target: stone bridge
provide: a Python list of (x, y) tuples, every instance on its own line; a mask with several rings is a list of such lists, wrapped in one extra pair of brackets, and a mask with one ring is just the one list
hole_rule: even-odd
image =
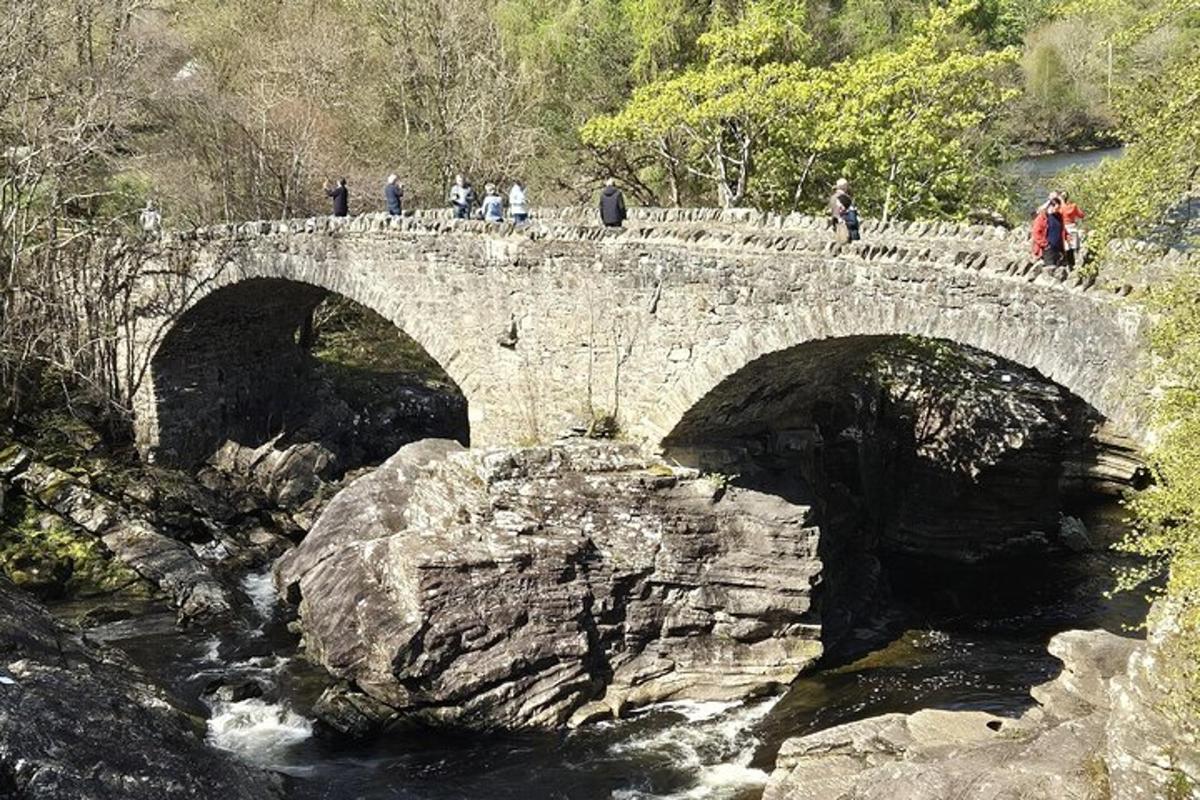
[(423, 346), (459, 386), (467, 399), (472, 445), (523, 444), (546, 440), (605, 415), (614, 417), (622, 434), (653, 448), (702, 436), (705, 430), (746, 428), (780, 413), (789, 394), (810, 389), (853, 364), (888, 336), (915, 335), (966, 344), (1036, 370), (1085, 400), (1123, 434), (1142, 440), (1147, 429), (1135, 382), (1144, 317), (1121, 289), (1031, 265), (1024, 231), (949, 223), (865, 223), (862, 243), (835, 245), (819, 219), (744, 211), (635, 209), (624, 230), (598, 228), (590, 210), (545, 211), (525, 228), (447, 219), (434, 212), (396, 219), (375, 215), (226, 225), (167, 235), (154, 253), (139, 287), (139, 315), (128, 345), (138, 445), (147, 456), (184, 465), (206, 457), (242, 416), (279, 414), (278, 403), (305, 391), (297, 363), (297, 332), (325, 293), (336, 292), (381, 314)]

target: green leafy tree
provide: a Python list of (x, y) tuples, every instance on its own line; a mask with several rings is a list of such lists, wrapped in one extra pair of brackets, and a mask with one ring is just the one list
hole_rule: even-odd
[(709, 59), (704, 65), (641, 87), (621, 112), (592, 119), (582, 128), (583, 141), (597, 147), (623, 146), (651, 151), (673, 168), (714, 187), (722, 205), (750, 203), (772, 208), (821, 207), (824, 184), (843, 172), (853, 177), (864, 209), (887, 217), (897, 215), (961, 216), (967, 209), (963, 197), (985, 202), (996, 199), (986, 190), (998, 159), (989, 139), (989, 120), (1012, 93), (1000, 79), (1015, 61), (1015, 51), (988, 51), (963, 40), (962, 21), (977, 5), (965, 2), (934, 9), (900, 48), (819, 68), (808, 63), (815, 49), (804, 31), (804, 5), (790, 2), (761, 2), (744, 5), (737, 19), (700, 37)]
[[(1077, 191), (1091, 209), (1090, 238), (1093, 251), (1101, 252), (1110, 240), (1129, 237), (1145, 238), (1173, 206), (1196, 191), (1196, 182), (1200, 174), (1200, 50), (1192, 49), (1165, 63), (1159, 72), (1146, 76), (1119, 91), (1115, 105), (1121, 118), (1120, 133), (1126, 145), (1122, 158), (1108, 160), (1097, 170), (1078, 179)], [(1128, 58), (1130, 51), (1139, 51), (1145, 38), (1158, 39), (1161, 30), (1189, 19), (1200, 27), (1200, 14), (1189, 1), (1172, 0), (1132, 28), (1113, 35), (1118, 60)]]
[(1158, 320), (1150, 338), (1150, 350), (1157, 360), (1155, 370), (1162, 393), (1156, 403), (1154, 423), (1161, 436), (1151, 452), (1155, 484), (1135, 496), (1130, 504), (1137, 528), (1124, 542), (1122, 548), (1151, 558), (1148, 568), (1125, 575), (1125, 586), (1138, 586), (1148, 572), (1167, 571), (1166, 595), (1177, 606), (1180, 635), (1173, 644), (1175, 669), (1183, 673), (1166, 676), (1176, 688), (1172, 700), (1182, 720), (1200, 720), (1200, 273), (1193, 270), (1153, 289), (1146, 301)]

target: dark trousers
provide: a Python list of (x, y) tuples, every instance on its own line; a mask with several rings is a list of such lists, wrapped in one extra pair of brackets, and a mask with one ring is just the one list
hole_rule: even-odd
[(1046, 266), (1055, 267), (1062, 265), (1065, 261), (1064, 256), (1064, 251), (1060, 249), (1056, 249), (1049, 247), (1043, 251), (1041, 258)]
[(458, 219), (469, 219), (469, 206), (456, 204), (454, 207), (454, 216)]

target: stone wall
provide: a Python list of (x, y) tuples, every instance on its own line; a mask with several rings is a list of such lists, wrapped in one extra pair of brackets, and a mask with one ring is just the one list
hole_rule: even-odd
[[(1141, 399), (1131, 389), (1143, 317), (1120, 296), (1128, 291), (1029, 264), (1021, 232), (949, 223), (867, 224), (864, 241), (843, 247), (832, 242), (819, 219), (735, 211), (645, 209), (623, 230), (607, 230), (586, 222), (590, 210), (563, 210), (524, 227), (439, 219), (432, 214), (396, 219), (375, 215), (219, 226), (166, 236), (139, 294), (145, 299), (131, 353), (149, 368), (135, 395), (138, 441), (144, 451), (171, 458), (169, 443), (192, 435), (181, 429), (206, 424), (231, 390), (180, 372), (169, 333), (177, 325), (193, 325), (204, 308), (225, 303), (232, 286), (257, 279), (285, 280), (337, 292), (382, 314), (415, 339), (441, 364), (467, 397), (473, 444), (519, 444), (545, 440), (611, 413), (625, 434), (656, 448), (691, 408), (735, 372), (805, 343), (826, 339), (915, 335), (954, 340), (1030, 367), (1073, 391), (1135, 439), (1145, 434)], [(203, 314), (225, 331), (211, 347), (188, 355), (190, 369), (212, 376), (223, 370), (225, 387), (252, 385), (265, 365), (282, 365), (294, 317), (271, 309), (283, 296), (266, 281), (245, 284), (236, 304), (253, 312), (234, 321)]]

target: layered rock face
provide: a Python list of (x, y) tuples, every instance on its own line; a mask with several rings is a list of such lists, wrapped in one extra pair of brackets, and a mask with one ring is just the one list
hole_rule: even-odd
[(407, 446), (374, 472), (356, 480), (332, 501), (304, 542), (277, 564), (276, 583), (299, 607), (308, 654), (361, 693), (325, 699), (325, 720), (339, 729), (358, 731), (381, 724), (420, 721), (482, 728), (552, 726), (614, 714), (628, 707), (671, 698), (737, 699), (784, 686), (821, 653), (813, 595), (822, 571), (816, 551), (819, 533), (808, 507), (691, 474), (678, 476), (663, 468), (649, 469), (630, 447), (585, 442), (513, 451), (467, 451), (451, 441), (427, 440)]
[(1165, 698), (1162, 679), (1155, 680), (1150, 669), (1162, 656), (1167, 635), (1160, 615), (1148, 641), (1140, 642), (1103, 631), (1068, 631), (1053, 637), (1048, 650), (1064, 663), (1061, 675), (1031, 691), (1035, 706), (1015, 720), (975, 711), (922, 710), (912, 714), (889, 714), (846, 724), (785, 741), (763, 796), (764, 800), (940, 800), (951, 796), (995, 800), (1011, 798), (1077, 798), (1093, 800), (1148, 800), (1155, 798), (1194, 796), (1200, 769), (1195, 739), (1179, 736), (1187, 728), (1164, 718)]
[(206, 800), (217, 796), (229, 800), (270, 800), (284, 796), (279, 779), (239, 763), (235, 758), (206, 747), (195, 720), (174, 709), (165, 695), (145, 682), (128, 662), (112, 651), (91, 646), (51, 619), (46, 611), (0, 578), (0, 786), (0, 796), (17, 800), (64, 800), (71, 797), (92, 800)]

